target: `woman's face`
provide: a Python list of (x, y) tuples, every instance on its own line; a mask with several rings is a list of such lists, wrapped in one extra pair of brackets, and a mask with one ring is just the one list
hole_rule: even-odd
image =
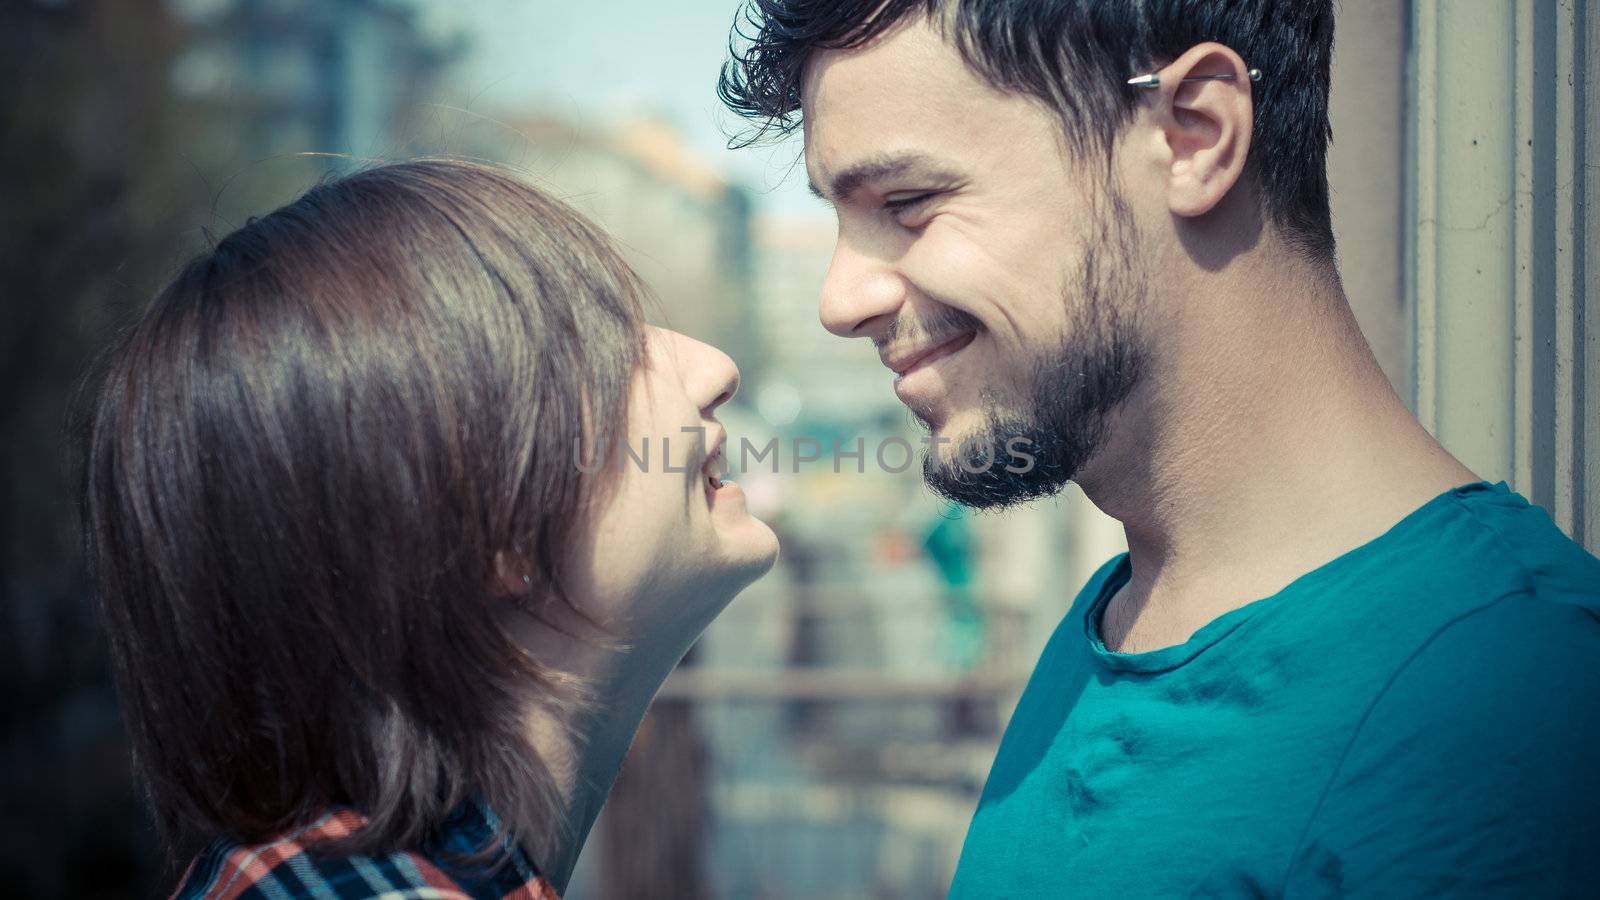
[(575, 569), (577, 594), (586, 600), (590, 612), (619, 633), (665, 637), (664, 631), (680, 631), (691, 641), (737, 592), (770, 569), (778, 553), (777, 539), (769, 527), (749, 514), (743, 492), (736, 484), (717, 480), (726, 433), (713, 412), (737, 391), (739, 375), (733, 360), (719, 350), (675, 332), (650, 327), (646, 357), (632, 381), (626, 437), (630, 449), (606, 447), (604, 477), (609, 480), (590, 540), (583, 542)]

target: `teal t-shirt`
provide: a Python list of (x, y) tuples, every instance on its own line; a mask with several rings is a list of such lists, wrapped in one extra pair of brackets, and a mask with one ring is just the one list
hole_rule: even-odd
[(957, 898), (1396, 897), (1600, 897), (1600, 562), (1562, 534), (1544, 512), (1501, 484), (1458, 487), (1428, 502), (1380, 537), (1297, 579), (1281, 591), (1218, 617), (1180, 645), (1132, 655), (1108, 651), (1097, 634), (1102, 609), (1131, 571), (1126, 555), (1113, 559), (1090, 580), (1048, 644), (1008, 726), (965, 842), (950, 895)]

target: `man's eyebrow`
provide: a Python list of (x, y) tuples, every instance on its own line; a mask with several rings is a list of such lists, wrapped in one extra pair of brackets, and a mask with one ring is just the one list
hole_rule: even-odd
[(840, 170), (825, 189), (808, 179), (808, 187), (815, 196), (826, 201), (846, 200), (861, 186), (879, 180), (915, 174), (925, 178), (948, 180), (954, 177), (947, 169), (932, 158), (922, 153), (905, 153), (871, 156)]

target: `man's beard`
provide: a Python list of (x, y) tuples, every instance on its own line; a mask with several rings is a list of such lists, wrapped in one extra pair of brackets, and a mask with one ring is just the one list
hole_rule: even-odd
[[(1087, 252), (1062, 301), (1073, 305), (1063, 346), (1041, 359), (1034, 372), (1030, 407), (1007, 410), (992, 393), (985, 398), (987, 425), (954, 446), (945, 461), (932, 451), (924, 458), (924, 479), (931, 489), (948, 500), (976, 509), (1004, 508), (1057, 493), (1092, 459), (1105, 440), (1109, 418), (1137, 385), (1146, 353), (1136, 322), (1148, 292), (1146, 271), (1138, 259), (1138, 239), (1132, 215), (1114, 188), (1107, 187), (1097, 199)], [(1012, 450), (1033, 457), (1032, 461), (1007, 451)]]

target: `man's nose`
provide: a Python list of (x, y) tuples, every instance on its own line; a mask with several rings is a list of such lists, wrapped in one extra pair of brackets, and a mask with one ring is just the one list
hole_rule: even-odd
[(837, 244), (822, 288), (819, 313), (822, 324), (831, 332), (842, 337), (878, 337), (896, 317), (906, 298), (906, 284), (903, 278), (882, 260), (860, 252), (842, 237)]

